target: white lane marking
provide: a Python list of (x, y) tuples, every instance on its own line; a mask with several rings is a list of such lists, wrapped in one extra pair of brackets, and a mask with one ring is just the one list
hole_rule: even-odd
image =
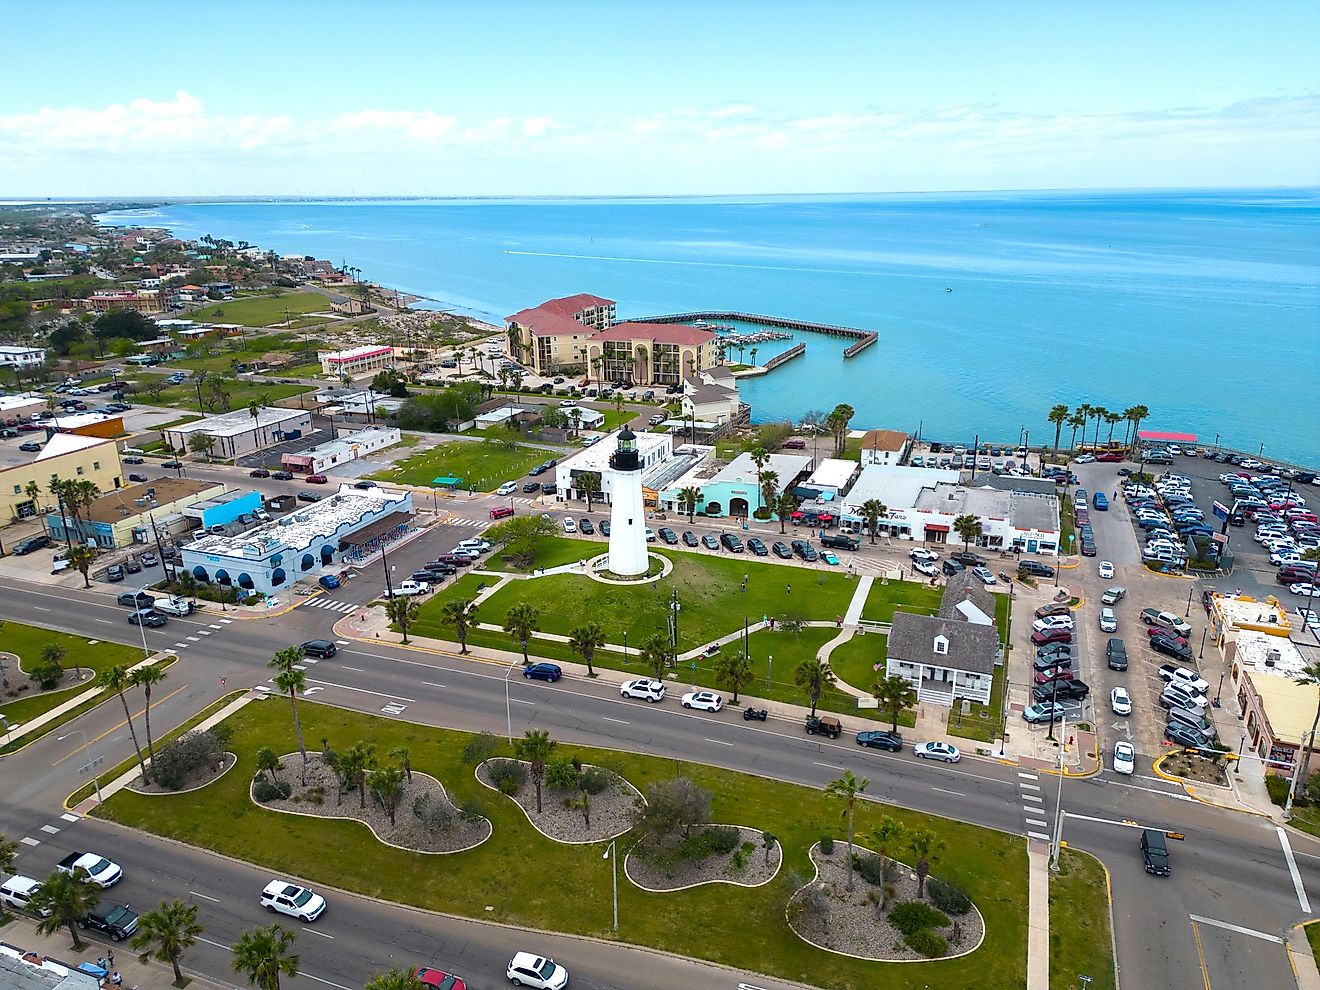
[(40, 844), (40, 840), (25, 836), (20, 841), (21, 844), (32, 846), (36, 846)]
[(72, 823), (81, 820), (78, 816), (67, 813), (60, 815), (62, 820)]
[(1052, 837), (1047, 834), (1035, 831), (1029, 831), (1026, 833), (1028, 837), (1044, 841), (1050, 841)]
[(1308, 915), (1311, 911), (1310, 904), (1285, 830), (1279, 826), (1275, 826), (1298, 899), (1302, 911)]
[(1020, 782), (1019, 786), (1022, 790), (1031, 791), (1040, 791), (1041, 787), (1037, 785), (1022, 783)]
[(199, 642), (200, 638), (196, 636), (189, 636), (185, 638), (191, 643)]
[(379, 710), (384, 714), (396, 716), (402, 714), (407, 706), (400, 704), (388, 704)]
[(513, 703), (532, 706), (536, 704), (534, 701), (525, 700), (521, 699), (511, 699), (512, 704)]
[(1143, 787), (1110, 777), (1106, 777), (1102, 779), (1106, 786), (1116, 786), (1125, 787), (1176, 800), (1192, 803), (1195, 799), (1184, 793), (1178, 793), (1152, 788)]
[(181, 642), (174, 644), (174, 649), (185, 649), (189, 647), (189, 643)]
[(307, 680), (311, 683), (324, 685), (354, 692), (374, 695), (380, 697), (391, 699), (403, 702), (415, 703), (416, 699), (408, 698), (395, 694), (386, 694), (366, 689), (358, 688), (327, 681), (319, 680), (308, 678)]
[(220, 899), (194, 891), (190, 890), (187, 893), (192, 896), (197, 897), (216, 903), (220, 903)]
[(731, 747), (734, 745), (730, 742), (717, 740), (706, 737), (705, 741), (715, 744), (723, 745)]
[(207, 628), (214, 630), (219, 630), (223, 627), (219, 624), (210, 624)]
[(817, 761), (813, 761), (814, 765), (833, 770), (840, 770), (845, 769), (840, 765), (825, 763)]
[(1025, 818), (1025, 822), (1030, 825), (1041, 827), (1048, 827), (1048, 822), (1039, 819)]
[(364, 669), (345, 665), (341, 665), (341, 669), (357, 672), (365, 672)]
[(1278, 944), (1284, 944), (1284, 939), (1278, 936), (1239, 926), (1194, 914), (1190, 914), (1190, 919), (1195, 922), (1209, 925)]
[(605, 721), (614, 723), (619, 724), (626, 725), (631, 724), (627, 721), (613, 718), (605, 716), (601, 717)]
[(325, 933), (312, 928), (305, 925), (303, 930), (310, 933), (315, 934), (328, 939), (334, 939), (334, 936)]
[(208, 630), (199, 629), (198, 632), (200, 636), (208, 636), (212, 635), (212, 632)]
[(337, 645), (344, 646), (351, 645), (350, 641), (340, 640), (336, 640)]
[(958, 792), (937, 787), (932, 786), (931, 789), (939, 792), (961, 797), (966, 796), (963, 792)]
[(421, 681), (423, 684), (439, 688), (444, 688), (447, 687), (443, 684), (433, 682), (425, 681)]
[(232, 624), (233, 620), (225, 618), (222, 618), (218, 621), (222, 624)]
[(107, 624), (112, 624), (110, 620), (98, 618), (94, 618), (93, 621), (100, 623)]
[(38, 606), (31, 606), (33, 610), (38, 611), (44, 612), (48, 612), (53, 611), (49, 608)]
[(48, 824), (40, 826), (40, 830), (52, 835), (60, 833), (60, 828)]
[(1023, 801), (1031, 802), (1043, 803), (1043, 797), (1039, 795), (1025, 794), (1020, 796)]
[(1019, 778), (1033, 781), (1038, 779), (1038, 775), (1034, 773), (1031, 773), (1019, 771), (1018, 774)]

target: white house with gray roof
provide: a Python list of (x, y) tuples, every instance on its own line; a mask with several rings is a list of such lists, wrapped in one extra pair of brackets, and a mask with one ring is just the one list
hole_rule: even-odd
[(933, 616), (901, 611), (895, 612), (887, 643), (886, 675), (904, 677), (917, 692), (919, 701), (951, 706), (958, 700), (966, 699), (985, 705), (990, 703), (995, 667), (1002, 657), (999, 631), (993, 623), (994, 611), (993, 596), (963, 580), (954, 580), (946, 588), (938, 615)]

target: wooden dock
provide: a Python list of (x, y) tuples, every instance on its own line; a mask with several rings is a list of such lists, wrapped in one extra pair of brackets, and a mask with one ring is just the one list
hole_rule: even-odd
[(876, 336), (875, 332), (862, 329), (816, 323), (777, 317), (737, 312), (695, 312), (633, 319), (629, 322), (672, 323), (690, 323), (694, 322), (719, 323), (735, 320), (788, 329), (821, 333), (861, 340)]

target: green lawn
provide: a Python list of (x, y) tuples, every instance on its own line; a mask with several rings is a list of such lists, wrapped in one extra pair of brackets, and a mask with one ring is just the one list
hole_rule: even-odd
[[(581, 559), (588, 559), (606, 551), (607, 540), (598, 536), (574, 539), (564, 536), (550, 536), (538, 540), (535, 561), (531, 568), (519, 568), (501, 559), (497, 550), (482, 566), (488, 570), (526, 573), (538, 569), (546, 569), (576, 562)], [(603, 515), (592, 513), (593, 528), (597, 528)], [(584, 511), (579, 519), (587, 516)]]
[[(271, 404), (283, 399), (314, 391), (313, 386), (255, 383), (232, 378), (227, 381), (231, 411), (246, 408), (253, 400)], [(194, 384), (186, 383), (162, 389), (159, 399), (154, 399), (146, 392), (134, 392), (134, 398), (147, 401), (154, 405), (171, 406), (186, 409), (200, 410), (197, 388)]]
[(970, 702), (970, 712), (966, 715), (961, 715), (961, 703), (956, 704), (950, 711), (947, 722), (948, 732), (952, 735), (992, 744), (998, 737), (1002, 726), (1002, 707), (1004, 684), (1004, 667), (1000, 666), (994, 672), (990, 705), (981, 705), (974, 702)]
[[(520, 445), (511, 448), (494, 441), (471, 442), (455, 441), (442, 444), (404, 459), (393, 466), (368, 476), (370, 479), (417, 486), (429, 487), (436, 477), (458, 477), (463, 479), (465, 491), (469, 486), (478, 491), (491, 491), (506, 481), (526, 474), (530, 468), (552, 456), (549, 452)], [(553, 474), (543, 475), (546, 481), (553, 481)]]
[(1320, 965), (1320, 923), (1309, 923), (1305, 928), (1305, 932), (1313, 954), (1316, 959), (1318, 965)]
[[(61, 665), (67, 670), (79, 666), (99, 672), (117, 664), (130, 665), (142, 659), (141, 649), (116, 643), (94, 642), (82, 636), (75, 636), (7, 620), (0, 635), (5, 650), (19, 655), (25, 669), (29, 670), (40, 660), (42, 647), (51, 642), (64, 647), (67, 654)], [(90, 680), (60, 691), (34, 695), (36, 687), (26, 674), (9, 668), (4, 673), (10, 687), (3, 691), (4, 704), (0, 704), (0, 713), (12, 724), (17, 726), (61, 704), (88, 687)], [(19, 685), (28, 688), (11, 699)]]
[[(282, 754), (296, 749), (289, 713), (278, 699), (248, 706), (228, 720), (239, 767), (205, 789), (185, 795), (159, 797), (119, 791), (96, 815), (359, 894), (524, 928), (558, 930), (643, 945), (837, 990), (883, 987), (910, 990), (933, 986), (1021, 987), (1026, 979), (1027, 852), (1021, 838), (888, 805), (861, 802), (855, 830), (862, 837), (886, 814), (912, 829), (929, 827), (943, 844), (932, 873), (962, 885), (988, 920), (986, 942), (974, 953), (961, 959), (912, 965), (865, 962), (815, 949), (792, 935), (783, 912), (797, 873), (812, 874), (807, 850), (822, 835), (843, 836), (838, 803), (812, 788), (672, 760), (564, 746), (560, 749), (587, 762), (611, 766), (640, 788), (681, 773), (712, 792), (711, 820), (735, 822), (774, 833), (784, 847), (786, 867), (775, 882), (752, 890), (718, 883), (670, 894), (647, 894), (622, 879), (618, 886), (619, 931), (611, 931), (611, 872), (601, 860), (602, 844), (578, 846), (555, 843), (538, 834), (515, 804), (480, 786), (459, 756), (470, 735), (374, 717), (306, 702), (299, 705), (306, 739), (313, 744), (325, 737), (340, 751), (361, 739), (382, 754), (406, 745), (413, 767), (440, 778), (456, 802), (479, 798), (494, 827), (492, 838), (474, 850), (437, 859), (379, 844), (361, 823), (286, 816), (257, 807), (247, 797), (257, 749), (266, 744)], [(1103, 887), (1081, 891), (1072, 901), (1103, 903)]]
[(213, 322), (232, 323), (256, 327), (265, 327), (286, 321), (286, 309), (290, 318), (312, 312), (329, 312), (331, 303), (327, 297), (313, 292), (300, 292), (278, 296), (260, 296), (241, 298), (217, 303), (190, 314), (189, 318), (202, 322)]
[[(814, 573), (746, 560), (710, 555), (655, 550), (674, 561), (672, 574), (638, 586), (605, 585), (578, 574), (561, 574), (511, 583), (489, 598), (483, 607), (484, 621), (501, 624), (510, 604), (524, 600), (540, 610), (543, 631), (567, 634), (583, 615), (590, 615), (604, 627), (608, 640), (621, 642), (625, 628), (631, 643), (639, 643), (652, 632), (666, 632), (672, 591), (677, 587), (680, 606), (679, 643), (685, 651), (740, 628), (744, 615), (754, 621), (765, 615), (799, 614), (806, 619), (832, 619), (846, 610), (855, 582), (840, 573)], [(434, 598), (422, 607), (417, 632), (439, 620)], [(743, 575), (749, 576), (747, 592), (740, 592)], [(571, 609), (564, 608), (565, 601), (574, 603)], [(789, 580), (798, 582), (789, 592)]]
[(931, 587), (921, 582), (905, 581), (883, 583), (877, 579), (873, 583), (862, 613), (864, 619), (882, 622), (891, 622), (896, 605), (902, 605), (905, 610), (932, 615), (939, 607), (942, 589)]
[(877, 662), (883, 664), (886, 657), (887, 635), (869, 632), (863, 635), (855, 632), (851, 640), (838, 646), (832, 651), (830, 659), (831, 667), (839, 679), (857, 688), (869, 692), (877, 679), (883, 675), (883, 669), (878, 673), (873, 666)]
[(1064, 848), (1059, 875), (1051, 877), (1049, 885), (1050, 923), (1050, 986), (1059, 990), (1080, 990), (1083, 985), (1077, 977), (1084, 975), (1092, 978), (1086, 990), (1112, 990), (1116, 985), (1115, 967), (1110, 929), (1109, 904), (1103, 866), (1090, 854)]

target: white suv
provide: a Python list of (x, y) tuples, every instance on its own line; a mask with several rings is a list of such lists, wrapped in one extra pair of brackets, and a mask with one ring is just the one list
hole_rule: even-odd
[(526, 952), (517, 952), (507, 966), (506, 976), (514, 986), (526, 986), (542, 990), (563, 990), (569, 983), (569, 974), (566, 968), (551, 959)]
[(325, 910), (326, 902), (322, 897), (306, 888), (281, 880), (273, 880), (264, 888), (260, 901), (261, 905), (272, 912), (281, 913), (309, 922), (316, 920)]
[(517, 489), (517, 484), (514, 482), (507, 482), (498, 487), (496, 494), (500, 496), (508, 496), (514, 494)]
[(620, 691), (621, 696), (642, 699), (652, 703), (661, 701), (665, 697), (666, 687), (662, 682), (649, 678), (642, 678), (624, 682), (621, 686)]

